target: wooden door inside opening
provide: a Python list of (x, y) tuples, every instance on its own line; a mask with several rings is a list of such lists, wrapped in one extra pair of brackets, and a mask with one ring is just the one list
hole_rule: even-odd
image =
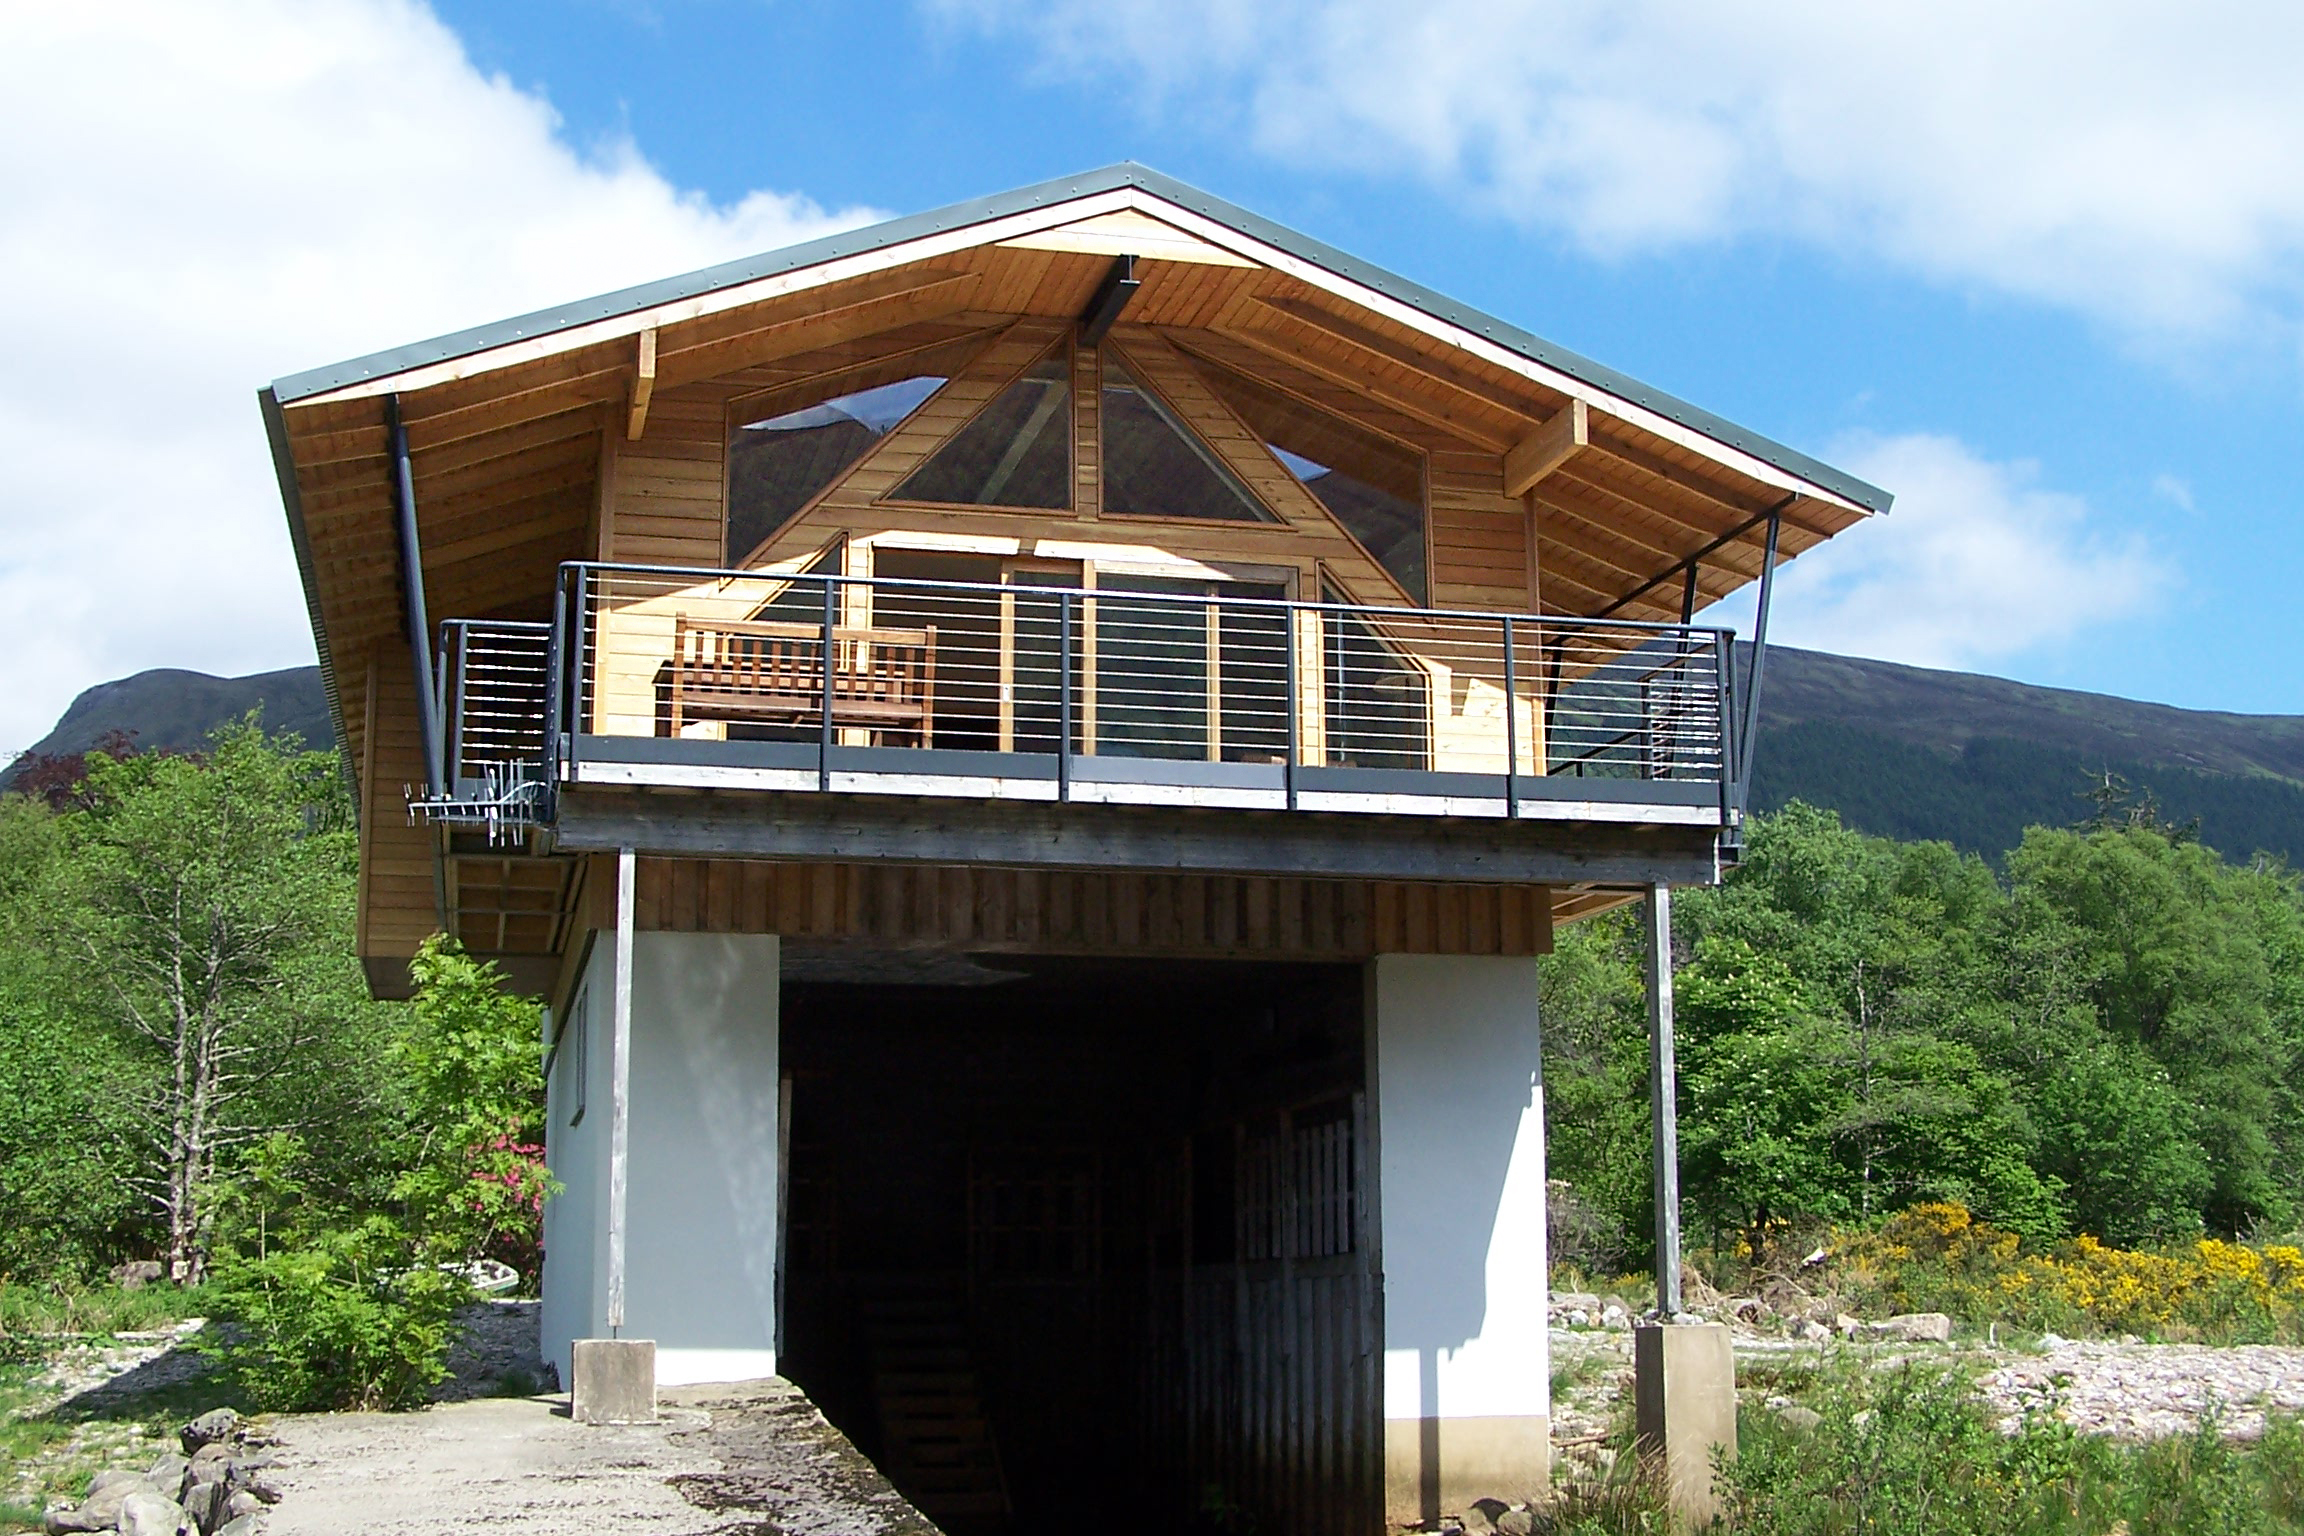
[[(1160, 1534), (1235, 1528), (1365, 1536), (1380, 1526), (1380, 1321), (1359, 975), (1358, 967), (913, 955), (921, 984), (890, 983), (889, 951), (831, 960), (789, 942), (783, 1052), (794, 1082), (785, 1368), (944, 1527), (956, 1533), (1069, 1531), (1090, 1508), (1099, 1527)], [(923, 1422), (938, 1426), (943, 1468), (921, 1447)]]

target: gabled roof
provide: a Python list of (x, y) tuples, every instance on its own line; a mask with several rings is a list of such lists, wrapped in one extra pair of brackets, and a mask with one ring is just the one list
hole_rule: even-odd
[[(1888, 510), (1889, 492), (1501, 320), (1141, 165), (1123, 163), (742, 259), (277, 379), (267, 395), (282, 408), (508, 348), (529, 347), (678, 305), (871, 253), (1116, 191), (1132, 188), (1390, 300), (1542, 368), (1734, 449), (1864, 513)], [(293, 481), (282, 486), (294, 505)]]

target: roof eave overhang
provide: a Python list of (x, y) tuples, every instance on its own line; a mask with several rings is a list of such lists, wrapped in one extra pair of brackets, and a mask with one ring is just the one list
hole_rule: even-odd
[(284, 408), (410, 392), (610, 340), (1123, 209), (1144, 211), (1251, 261), (1286, 272), (1304, 282), (1702, 455), (1760, 483), (1860, 515), (1887, 511), (1893, 498), (1887, 492), (1539, 337), (1144, 167), (1120, 165), (876, 225), (280, 379), (266, 392), (268, 419)]
[(316, 568), (312, 556), (298, 476), (281, 401), (274, 387), (264, 387), (258, 395), (316, 649), (323, 690), (341, 770), (352, 799), (355, 821), (359, 812), (360, 787), (351, 754), (338, 678), (323, 616)]

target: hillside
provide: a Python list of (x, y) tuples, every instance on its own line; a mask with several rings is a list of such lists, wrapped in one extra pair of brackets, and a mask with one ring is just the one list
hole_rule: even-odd
[[(1766, 677), (1753, 803), (1765, 811), (1797, 798), (1836, 809), (1854, 827), (1903, 838), (1939, 838), (1990, 856), (2008, 849), (2030, 824), (2068, 825), (2091, 814), (2086, 792), (2108, 771), (2151, 793), (2174, 822), (2198, 819), (2203, 840), (2236, 858), (2265, 850), (2304, 864), (2304, 718), (2195, 711), (1998, 679), (1773, 647)], [(195, 747), (212, 726), (261, 705), (268, 726), (298, 732), (315, 748), (332, 741), (316, 667), (228, 679), (172, 669), (147, 672), (86, 690), (33, 751), (54, 754), (82, 751), (113, 729), (132, 731), (139, 745), (180, 750)]]
[(2266, 851), (2304, 863), (2304, 716), (2257, 716), (2190, 710), (1984, 677), (1772, 647), (1762, 693), (1762, 724), (1753, 789), (1754, 808), (1770, 811), (1795, 798), (1836, 809), (1849, 824), (1886, 836), (1944, 839), (1968, 850), (1994, 856), (2015, 845), (2027, 824), (2069, 825), (2092, 814), (2087, 795), (2107, 771), (2155, 797), (2165, 818), (2179, 824), (2197, 818), (2202, 840), (2236, 859)]
[[(188, 670), (156, 669), (92, 687), (77, 696), (54, 727), (27, 754), (62, 756), (83, 752), (114, 731), (129, 732), (138, 748), (180, 751), (198, 748), (215, 726), (260, 707), (268, 730), (299, 733), (313, 749), (331, 749), (333, 738), (318, 668), (309, 666), (234, 678), (221, 678)], [(0, 773), (0, 787), (12, 774)]]

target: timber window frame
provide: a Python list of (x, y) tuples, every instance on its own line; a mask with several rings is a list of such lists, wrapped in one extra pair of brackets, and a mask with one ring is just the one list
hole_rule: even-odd
[[(1044, 515), (1072, 515), (1077, 509), (1075, 481), (1079, 452), (1079, 414), (1075, 406), (1071, 361), (1071, 338), (1067, 334), (1006, 380), (969, 416), (928, 449), (880, 500), (881, 505)], [(963, 453), (978, 446), (972, 435), (1003, 430), (995, 418), (1027, 398), (1029, 386), (1039, 387), (1040, 399), (1028, 407), (1019, 433), (1006, 439), (1000, 455), (977, 490), (962, 498), (924, 495), (919, 483), (937, 473), (952, 473)], [(1051, 433), (1051, 418), (1061, 412), (1064, 426), (1053, 434), (1063, 448), (1063, 463), (1056, 483), (1061, 487), (1061, 501), (994, 500), (1038, 452)]]
[[(924, 371), (860, 388), (840, 389), (828, 380), (826, 389), (837, 391), (750, 423), (733, 419), (748, 412), (732, 408), (724, 446), (723, 561), (729, 569), (743, 569), (833, 492), (886, 441), (927, 407), (949, 385), (951, 375)], [(870, 435), (862, 441), (838, 450), (844, 456), (832, 467), (806, 466), (806, 475), (813, 478), (802, 497), (738, 545), (739, 521), (748, 510), (740, 506), (740, 456), (747, 447), (787, 446), (770, 439), (746, 440), (745, 432), (785, 433), (806, 430), (838, 430), (840, 423), (830, 417), (844, 417)], [(828, 419), (803, 423), (798, 419), (818, 415)]]

